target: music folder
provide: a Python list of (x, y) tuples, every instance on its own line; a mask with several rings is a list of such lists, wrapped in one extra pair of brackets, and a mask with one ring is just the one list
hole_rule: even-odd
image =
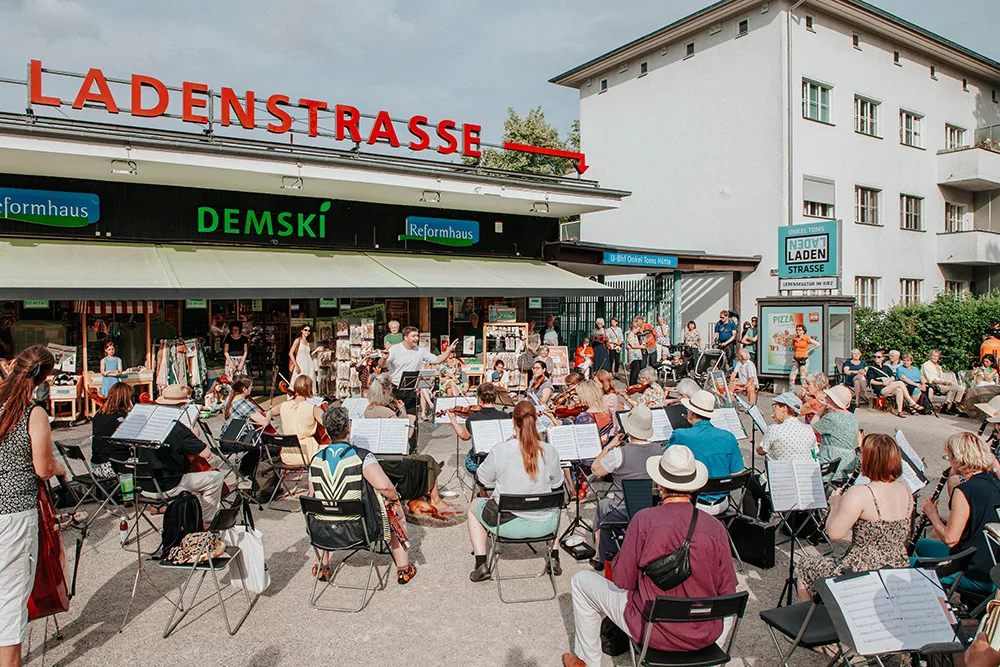
[(478, 454), (488, 454), (492, 448), (514, 436), (514, 427), (512, 419), (489, 419), (473, 421), (468, 423), (474, 450)]
[(154, 404), (136, 404), (110, 438), (110, 439), (152, 445), (162, 445), (176, 423), (186, 413), (183, 407)]
[(546, 433), (548, 441), (558, 452), (562, 461), (592, 460), (599, 454), (602, 448), (600, 436), (595, 423), (548, 427)]
[(768, 486), (773, 508), (777, 512), (784, 512), (798, 510), (821, 509), (827, 507), (827, 502), (819, 462), (810, 459), (783, 461), (770, 459), (766, 461)]
[(381, 419), (365, 419), (351, 420), (350, 443), (378, 455), (403, 455), (408, 454), (409, 420), (401, 418), (383, 418)]
[(956, 641), (953, 625), (956, 621), (949, 611), (945, 594), (933, 570), (910, 568), (898, 568), (849, 575), (817, 581), (815, 586), (828, 610), (840, 641), (860, 655), (864, 656), (907, 651), (917, 651), (930, 644), (946, 644)]
[[(916, 463), (920, 460), (907, 442), (905, 448), (899, 444), (899, 438), (906, 442), (900, 431), (897, 431), (897, 444), (899, 445), (902, 464), (902, 473), (896, 481), (902, 481), (908, 488), (911, 494), (919, 492), (928, 482), (923, 472), (922, 464)], [(854, 484), (867, 484), (871, 482), (865, 475), (859, 475)], [(916, 457), (916, 461), (911, 457), (908, 450)]]
[[(665, 408), (651, 408), (652, 419), (653, 435), (649, 440), (652, 441), (668, 441), (672, 434), (674, 429)], [(616, 416), (620, 429), (624, 431), (622, 427), (622, 416), (629, 414), (630, 410), (621, 410), (616, 412)]]
[(730, 432), (738, 439), (745, 439), (748, 437), (737, 412), (735, 408), (727, 407), (723, 407), (715, 409), (711, 418), (711, 424), (716, 427)]

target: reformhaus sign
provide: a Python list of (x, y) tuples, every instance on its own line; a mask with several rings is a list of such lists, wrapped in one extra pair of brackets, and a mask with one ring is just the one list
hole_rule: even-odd
[(479, 223), (475, 221), (413, 216), (407, 216), (405, 223), (405, 233), (399, 236), (399, 240), (415, 240), (457, 247), (473, 245), (479, 241)]
[(0, 219), (4, 219), (32, 224), (56, 227), (83, 227), (98, 221), (100, 212), (99, 197), (94, 194), (83, 193), (9, 188), (0, 188)]

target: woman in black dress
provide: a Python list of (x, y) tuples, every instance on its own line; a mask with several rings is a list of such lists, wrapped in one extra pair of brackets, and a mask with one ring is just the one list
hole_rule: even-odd
[(607, 345), (607, 332), (603, 318), (597, 318), (595, 322), (595, 327), (591, 334), (590, 338), (591, 346), (594, 352), (593, 372), (595, 373), (601, 370), (610, 370), (610, 364), (609, 353)]

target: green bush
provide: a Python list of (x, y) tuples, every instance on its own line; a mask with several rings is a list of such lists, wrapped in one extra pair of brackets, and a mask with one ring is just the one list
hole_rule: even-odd
[(941, 365), (947, 369), (968, 369), (978, 362), (983, 332), (995, 321), (1000, 320), (1000, 291), (981, 296), (941, 294), (932, 302), (918, 305), (896, 306), (886, 311), (875, 311), (859, 307), (855, 314), (855, 344), (862, 352), (865, 359), (870, 360), (876, 349), (895, 349), (913, 354), (918, 365), (926, 359), (930, 350), (939, 349), (942, 353)]

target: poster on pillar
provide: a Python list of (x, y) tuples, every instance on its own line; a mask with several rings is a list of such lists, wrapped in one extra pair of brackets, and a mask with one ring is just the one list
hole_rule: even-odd
[(821, 307), (816, 306), (801, 308), (762, 308), (761, 333), (760, 339), (763, 343), (759, 371), (765, 375), (788, 375), (792, 368), (794, 354), (792, 341), (796, 333), (797, 324), (806, 327), (806, 335), (820, 345), (809, 354), (810, 370), (821, 370), (821, 361), (823, 357), (823, 351)]

